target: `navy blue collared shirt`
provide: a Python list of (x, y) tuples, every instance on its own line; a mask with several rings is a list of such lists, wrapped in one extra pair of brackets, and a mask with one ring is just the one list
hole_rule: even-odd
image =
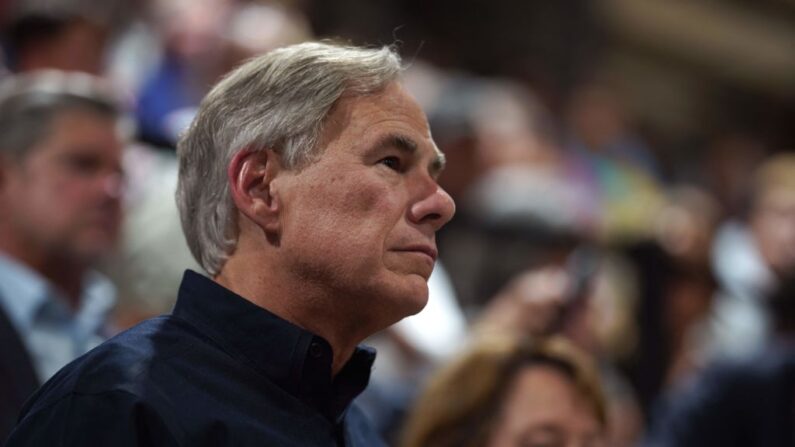
[(334, 379), (331, 374), (332, 350), (326, 341), (268, 312), (201, 275), (188, 270), (184, 277), (173, 314), (149, 320), (109, 340), (65, 367), (41, 388), (26, 404), (7, 446), (337, 446), (382, 446), (381, 440), (370, 427), (361, 411), (350, 402), (367, 386), (375, 352), (368, 348), (359, 348)]

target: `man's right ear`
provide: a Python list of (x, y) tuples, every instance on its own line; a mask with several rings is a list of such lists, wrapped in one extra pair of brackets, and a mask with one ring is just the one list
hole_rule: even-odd
[(233, 156), (227, 171), (231, 195), (237, 209), (267, 233), (272, 234), (279, 234), (281, 229), (279, 215), (281, 211), (280, 200), (271, 187), (271, 183), (279, 172), (283, 169), (280, 156), (270, 149), (255, 151), (244, 149)]

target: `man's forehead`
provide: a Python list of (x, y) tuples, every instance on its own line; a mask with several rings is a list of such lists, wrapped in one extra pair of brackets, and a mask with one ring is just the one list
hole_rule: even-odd
[(388, 128), (383, 130), (386, 134), (377, 136), (380, 141), (409, 149), (413, 152), (420, 146), (428, 146), (424, 141), (430, 141), (430, 150), (435, 154), (442, 154), (433, 142), (426, 114), (417, 102), (396, 80), (379, 92), (367, 95), (343, 95), (333, 106), (324, 120), (324, 139), (329, 142), (344, 133), (365, 133), (379, 128), (383, 125)]

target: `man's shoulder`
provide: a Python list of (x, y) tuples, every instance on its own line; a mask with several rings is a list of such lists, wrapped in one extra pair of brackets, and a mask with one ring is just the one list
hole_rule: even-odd
[(173, 316), (161, 316), (143, 322), (111, 338), (67, 365), (37, 391), (29, 402), (24, 412), (33, 411), (49, 406), (70, 395), (98, 395), (108, 392), (124, 392), (135, 395), (143, 396), (150, 392), (153, 387), (167, 386), (169, 368), (191, 349), (201, 345), (202, 335), (190, 325)]

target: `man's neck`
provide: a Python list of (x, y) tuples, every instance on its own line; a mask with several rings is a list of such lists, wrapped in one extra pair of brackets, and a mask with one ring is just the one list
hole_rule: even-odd
[[(347, 325), (341, 320), (345, 313), (334, 309), (333, 303), (339, 302), (339, 297), (329, 296), (328, 291), (315, 290), (305, 284), (297, 285), (295, 281), (285, 281), (262, 272), (275, 272), (276, 268), (270, 269), (260, 263), (245, 262), (239, 258), (233, 258), (228, 260), (221, 273), (214, 278), (216, 282), (258, 306), (299, 327), (323, 338), (331, 345), (333, 351), (332, 376), (336, 375), (344, 366), (351, 357), (357, 346), (369, 334), (363, 332), (364, 325)], [(249, 274), (244, 270), (238, 269), (237, 265), (260, 265), (257, 271), (261, 276)]]

